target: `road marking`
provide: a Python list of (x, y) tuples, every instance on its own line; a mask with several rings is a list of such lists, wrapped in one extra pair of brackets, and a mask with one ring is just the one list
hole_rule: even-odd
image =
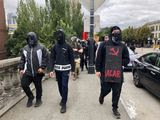
[(121, 96), (120, 100), (125, 109), (131, 120), (135, 119), (137, 114), (136, 111), (135, 103), (131, 100), (130, 99), (126, 101), (124, 100), (122, 96)]

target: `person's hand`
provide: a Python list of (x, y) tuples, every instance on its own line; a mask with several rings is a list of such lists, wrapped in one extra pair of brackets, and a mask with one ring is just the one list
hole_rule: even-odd
[(18, 73), (20, 74), (20, 79), (21, 79), (25, 71), (23, 70), (18, 69)]
[(100, 72), (96, 72), (96, 76), (99, 77), (101, 77), (101, 73)]
[(73, 49), (73, 51), (78, 51), (78, 49)]
[(41, 68), (38, 69), (38, 73), (42, 74), (40, 73), (45, 73), (43, 69)]
[(83, 53), (83, 49), (81, 49), (77, 52), (82, 53)]
[(50, 72), (49, 75), (49, 77), (54, 78), (55, 76), (55, 72)]
[(71, 72), (71, 76), (73, 76), (74, 78), (75, 72)]
[(22, 75), (24, 74), (24, 70), (22, 70), (18, 69), (19, 74)]

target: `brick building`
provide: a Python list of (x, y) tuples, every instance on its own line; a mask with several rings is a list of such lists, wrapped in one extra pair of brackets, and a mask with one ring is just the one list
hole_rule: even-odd
[(0, 0), (0, 59), (4, 59), (6, 56), (5, 52), (6, 54), (5, 47), (5, 42), (7, 38), (7, 32), (6, 27), (5, 16), (4, 7), (3, 0)]

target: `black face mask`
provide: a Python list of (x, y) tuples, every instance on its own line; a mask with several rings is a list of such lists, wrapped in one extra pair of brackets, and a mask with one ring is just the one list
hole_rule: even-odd
[(121, 34), (119, 33), (113, 33), (112, 36), (112, 41), (117, 44), (120, 43), (121, 39)]
[(57, 35), (57, 40), (58, 44), (63, 44), (65, 41), (64, 33), (60, 31), (58, 31), (56, 37)]
[(37, 40), (35, 36), (29, 35), (27, 39), (28, 44), (30, 47), (34, 47), (37, 43)]

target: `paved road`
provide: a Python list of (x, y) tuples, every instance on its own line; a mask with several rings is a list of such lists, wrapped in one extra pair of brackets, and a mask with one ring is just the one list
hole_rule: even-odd
[(135, 119), (136, 120), (159, 120), (160, 118), (160, 100), (159, 100), (149, 92), (146, 89), (142, 88), (138, 88), (134, 86), (133, 81), (133, 77), (131, 72), (126, 72), (125, 75), (125, 81), (123, 87), (122, 94), (121, 98), (124, 103), (125, 103), (125, 107), (126, 107), (129, 114), (131, 118)]
[[(85, 72), (81, 73), (79, 80), (75, 81), (70, 80), (69, 87), (69, 96), (67, 113), (65, 114), (60, 114), (59, 109), (60, 111), (60, 107), (59, 104), (60, 98), (58, 93), (57, 84), (55, 80), (50, 79), (44, 82), (43, 85), (43, 104), (41, 107), (37, 108), (32, 107), (30, 108), (26, 108), (25, 106), (27, 98), (24, 99), (9, 111), (3, 116), (0, 119), (3, 120), (115, 120), (115, 119), (112, 114), (111, 107), (111, 94), (105, 98), (105, 101), (103, 106), (98, 103), (99, 92), (100, 86), (99, 79), (94, 75), (88, 75), (85, 70)], [(122, 120), (130, 120), (124, 108), (120, 102), (119, 107), (119, 109), (122, 115)]]
[[(123, 87), (121, 99), (122, 103), (124, 103), (124, 107), (125, 107), (129, 115), (132, 119), (139, 120), (159, 120), (160, 118), (160, 100), (159, 100), (149, 92), (146, 89), (142, 88), (138, 88), (134, 86), (133, 81), (133, 76), (131, 72), (126, 72), (125, 75), (125, 81)], [(152, 48), (137, 48), (136, 51), (139, 55), (143, 55), (143, 54), (155, 51), (157, 51)]]
[[(3, 120), (114, 120), (114, 117), (112, 116), (111, 105), (111, 95), (107, 96), (105, 99), (104, 105), (103, 106), (99, 105), (98, 101), (100, 85), (99, 80), (95, 75), (88, 75), (85, 70), (81, 75), (79, 80), (75, 81), (70, 80), (69, 87), (69, 91), (68, 110), (66, 114), (60, 114), (59, 110), (60, 108), (59, 104), (60, 98), (58, 93), (57, 84), (55, 80), (51, 79), (48, 80), (43, 83), (43, 104), (41, 107), (37, 108), (32, 107), (30, 108), (26, 108), (25, 106), (27, 98), (24, 99), (15, 106), (3, 116), (0, 119)], [(148, 92), (144, 89), (139, 89), (135, 87), (134, 86), (132, 80), (132, 74), (130, 73), (125, 73), (125, 82), (123, 86), (122, 92), (121, 101), (119, 105), (122, 116), (122, 120), (129, 120), (129, 118), (123, 106), (124, 105), (131, 118), (138, 120), (154, 120), (159, 120), (160, 116), (159, 112), (160, 110), (160, 101), (158, 100)], [(149, 52), (154, 50), (152, 49), (148, 49), (144, 48), (143, 51), (141, 48), (136, 50), (139, 54), (143, 54)]]

